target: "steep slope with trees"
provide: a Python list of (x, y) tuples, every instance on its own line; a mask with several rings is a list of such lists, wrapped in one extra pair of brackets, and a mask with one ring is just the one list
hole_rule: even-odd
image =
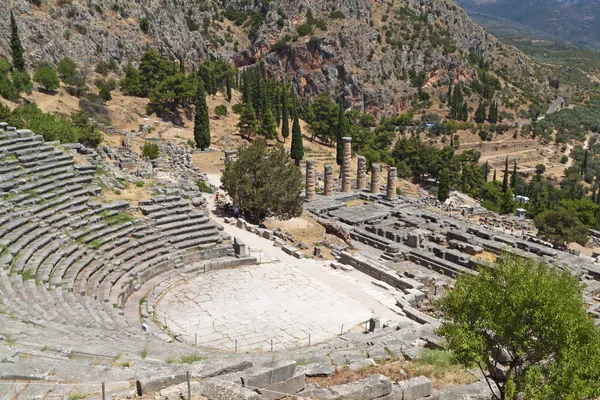
[(11, 0), (0, 4), (0, 14), (7, 18), (0, 31), (0, 53), (11, 54), (9, 10), (14, 10), (26, 62), (30, 69), (41, 59), (55, 65), (66, 56), (86, 70), (100, 62), (116, 62), (124, 72), (129, 62), (138, 62), (147, 47), (190, 70), (203, 59), (221, 57), (241, 67), (263, 60), (268, 75), (288, 81), (299, 95), (313, 97), (324, 92), (344, 96), (345, 106), (391, 114), (408, 107), (417, 93), (425, 102), (429, 94), (423, 89), (437, 87), (460, 81), (470, 83), (478, 79), (478, 69), (487, 62), (490, 72), (520, 89), (520, 93), (527, 99), (545, 100), (549, 94), (546, 80), (520, 51), (501, 43), (477, 25), (455, 4), (442, 0), (412, 0), (384, 3), (361, 0), (309, 1), (300, 3), (283, 1), (252, 2), (232, 0), (208, 1), (198, 5), (194, 0), (181, 0), (176, 3), (100, 2), (86, 3), (79, 0), (42, 2), (40, 6), (26, 0)]

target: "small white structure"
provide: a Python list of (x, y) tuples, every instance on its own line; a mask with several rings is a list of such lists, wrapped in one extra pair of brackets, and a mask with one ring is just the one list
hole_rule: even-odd
[(520, 203), (528, 204), (529, 200), (529, 197), (520, 195), (516, 195), (515, 197), (514, 195), (514, 201)]
[(525, 219), (525, 216), (526, 210), (522, 208), (518, 208), (517, 210), (516, 208), (517, 215), (519, 218), (520, 219)]

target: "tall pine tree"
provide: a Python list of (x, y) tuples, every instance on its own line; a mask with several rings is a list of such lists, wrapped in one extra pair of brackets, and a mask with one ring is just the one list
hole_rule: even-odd
[(336, 161), (337, 165), (342, 165), (343, 161), (343, 143), (342, 139), (347, 133), (347, 128), (345, 120), (345, 114), (343, 105), (343, 101), (339, 103), (338, 122), (335, 136), (336, 142)]
[(584, 176), (587, 170), (588, 154), (588, 150), (585, 151), (584, 157), (582, 163), (580, 176)]
[(231, 102), (232, 96), (232, 76), (231, 71), (229, 71), (227, 72), (226, 81), (226, 98), (228, 102)]
[(508, 157), (506, 157), (505, 164), (504, 174), (503, 181), (502, 189), (503, 193), (506, 193), (509, 187), (509, 183), (508, 178), (509, 175), (508, 170)]
[(489, 164), (487, 161), (484, 165), (483, 169), (483, 173), (484, 181), (486, 182), (488, 181), (489, 169)]
[(438, 188), (437, 199), (441, 202), (445, 202), (449, 197), (450, 187), (450, 183), (449, 172), (447, 168), (444, 168), (441, 173), (438, 184)]
[(486, 116), (486, 107), (483, 101), (481, 101), (476, 111), (474, 116), (475, 122), (479, 123), (480, 124), (485, 122)]
[(10, 43), (12, 55), (13, 67), (17, 70), (21, 71), (25, 71), (25, 67), (24, 52), (20, 39), (17, 25), (12, 10), (10, 16), (11, 32)]
[(293, 120), (292, 129), (291, 152), (291, 157), (296, 163), (297, 166), (304, 157), (304, 152), (302, 136), (299, 120), (297, 106), (295, 99), (294, 100)]
[(251, 101), (248, 101), (244, 107), (240, 115), (240, 118), (238, 124), (239, 129), (242, 134), (246, 134), (247, 138), (249, 139), (251, 135), (255, 132), (257, 125), (256, 113), (255, 112)]
[(493, 180), (491, 181), (496, 182), (497, 180), (497, 173), (496, 175), (497, 168), (494, 168)]
[(282, 118), (281, 131), (284, 142), (286, 141), (289, 136), (289, 118), (287, 94), (287, 85), (284, 83), (281, 95), (281, 104)]
[(194, 138), (197, 148), (204, 150), (210, 147), (211, 141), (209, 117), (208, 108), (206, 100), (206, 95), (203, 84), (200, 80), (198, 84), (195, 106), (194, 133)]
[(468, 106), (466, 101), (464, 101), (461, 108), (460, 116), (460, 120), (463, 121), (467, 121), (468, 117)]
[(277, 129), (271, 106), (269, 101), (267, 100), (261, 121), (259, 132), (262, 135), (267, 139), (274, 139), (277, 135), (276, 131)]
[(515, 191), (517, 186), (518, 180), (517, 163), (515, 159), (514, 164), (513, 173), (511, 179), (511, 188)]

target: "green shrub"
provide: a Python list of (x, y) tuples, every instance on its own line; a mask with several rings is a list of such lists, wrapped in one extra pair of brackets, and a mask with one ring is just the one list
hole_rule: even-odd
[(568, 161), (568, 157), (565, 155), (563, 155), (560, 160), (560, 161), (562, 164), (566, 164)]
[(32, 84), (31, 79), (28, 73), (23, 71), (16, 70), (12, 72), (12, 80), (17, 92), (21, 93), (24, 92), (30, 94), (32, 90)]
[(140, 29), (145, 33), (147, 34), (149, 30), (149, 22), (147, 18), (143, 17), (144, 18), (140, 18), (138, 22), (139, 22)]
[(219, 105), (215, 107), (215, 114), (218, 116), (224, 116), (228, 114), (227, 107), (224, 105)]
[(144, 182), (142, 181), (138, 181), (134, 184), (137, 185), (135, 186), (139, 188), (144, 187)]
[(190, 139), (188, 139), (187, 143), (191, 148), (195, 148), (196, 146), (194, 140)]
[(300, 37), (302, 37), (313, 33), (313, 30), (311, 25), (307, 23), (306, 23), (302, 25), (301, 25), (297, 28), (297, 32)]
[(196, 182), (196, 184), (201, 193), (206, 193), (210, 193), (210, 194), (214, 192), (213, 188), (209, 186), (206, 182), (200, 180)]
[(57, 75), (55, 69), (48, 65), (43, 65), (36, 70), (34, 76), (33, 80), (41, 85), (46, 91), (58, 89), (60, 85), (60, 81)]
[(148, 158), (152, 160), (159, 158), (160, 154), (160, 152), (158, 144), (151, 142), (145, 142), (142, 148), (142, 150), (143, 156)]
[(337, 10), (336, 11), (332, 11), (329, 16), (333, 19), (345, 19), (345, 16), (341, 11)]
[(237, 114), (241, 114), (244, 109), (244, 106), (242, 104), (238, 103), (232, 106), (232, 108), (233, 112)]
[(74, 75), (77, 67), (75, 63), (71, 58), (67, 57), (64, 57), (59, 63), (57, 67), (57, 70), (63, 79), (70, 77)]
[(5, 76), (0, 76), (0, 96), (8, 100), (14, 101), (18, 99), (18, 92), (13, 82), (9, 79), (7, 75), (3, 75)]

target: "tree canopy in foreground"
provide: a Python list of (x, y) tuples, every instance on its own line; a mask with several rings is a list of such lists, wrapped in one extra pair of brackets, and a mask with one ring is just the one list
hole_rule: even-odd
[(578, 279), (569, 272), (553, 268), (544, 263), (511, 255), (504, 254), (492, 270), (482, 270), (478, 276), (464, 275), (459, 276), (455, 288), (441, 300), (440, 305), (444, 318), (438, 333), (446, 339), (449, 349), (454, 352), (458, 360), (466, 366), (478, 365), (482, 372), (488, 370), (488, 376), (493, 376), (500, 359), (506, 370), (506, 379), (488, 378), (488, 384), (496, 391), (495, 398), (504, 399), (594, 399), (600, 397), (600, 332), (588, 316)]
[(233, 201), (247, 217), (258, 223), (271, 216), (284, 219), (300, 216), (303, 200), (301, 196), (302, 184), (302, 175), (299, 168), (292, 161), (288, 152), (280, 145), (269, 147), (264, 139), (258, 139), (250, 145), (240, 148), (236, 160), (227, 164), (222, 177), (223, 186)]

